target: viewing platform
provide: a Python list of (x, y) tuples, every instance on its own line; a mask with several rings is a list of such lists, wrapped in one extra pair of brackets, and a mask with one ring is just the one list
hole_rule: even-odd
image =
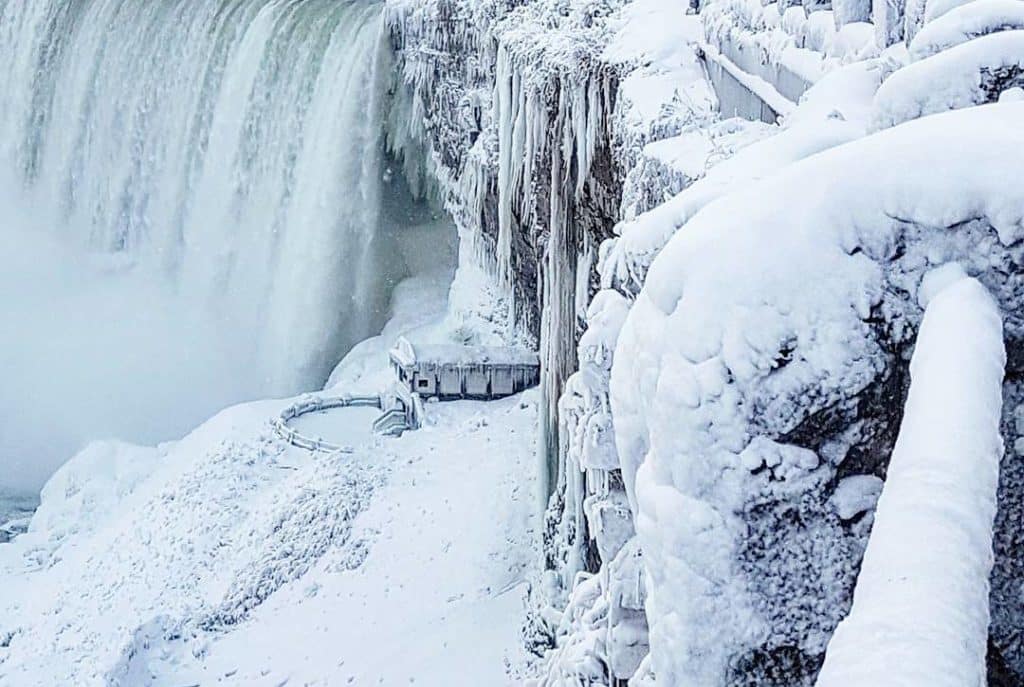
[(401, 383), (412, 393), (424, 398), (436, 398), (440, 400), (472, 399), (477, 400), (493, 400), (513, 395), (540, 384), (540, 362), (537, 353), (524, 349), (474, 346), (413, 344), (401, 337), (389, 354), (391, 363)]

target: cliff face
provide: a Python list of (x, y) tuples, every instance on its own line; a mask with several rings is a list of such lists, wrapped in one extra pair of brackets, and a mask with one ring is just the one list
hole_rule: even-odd
[(580, 313), (588, 301), (594, 249), (609, 235), (618, 215), (623, 173), (621, 162), (614, 153), (611, 120), (623, 66), (601, 58), (611, 30), (607, 20), (617, 2), (596, 2), (568, 9), (558, 2), (525, 3), (503, 0), (476, 2), (436, 0), (429, 2), (391, 2), (386, 20), (400, 63), (402, 87), (414, 105), (411, 118), (420, 129), (413, 137), (428, 146), (446, 206), (454, 216), (464, 239), (463, 248), (497, 282), (510, 327), (531, 336), (539, 345), (544, 365), (542, 388), (545, 410), (541, 455), (547, 465), (544, 498), (554, 491), (565, 441), (560, 440), (556, 405), (566, 379), (573, 370)]
[[(546, 509), (544, 551), (548, 579), (536, 588), (528, 634), (539, 652), (562, 638), (564, 661), (552, 661), (552, 676), (579, 671), (578, 653), (592, 650), (594, 643), (619, 645), (620, 651), (601, 649), (602, 663), (591, 672), (596, 679), (628, 678), (647, 651), (638, 547), (627, 545), (633, 526), (613, 445), (607, 393), (614, 339), (599, 335), (581, 343), (591, 298), (598, 288), (598, 249), (621, 218), (635, 216), (657, 205), (702, 174), (643, 150), (647, 142), (672, 137), (714, 120), (715, 101), (689, 40), (697, 23), (685, 20), (686, 2), (602, 0), (594, 2), (433, 0), (428, 2), (390, 1), (385, 21), (399, 62), (398, 98), (407, 98), (408, 129), (396, 137), (400, 146), (416, 140), (426, 147), (446, 206), (459, 225), (464, 257), (484, 269), (499, 290), (498, 307), (511, 331), (529, 335), (539, 347), (543, 363), (540, 456), (541, 473), (540, 508)], [(609, 584), (607, 571), (579, 588), (569, 610), (564, 612), (576, 575), (605, 569), (622, 552), (621, 572)], [(585, 629), (578, 621), (595, 603), (609, 606), (605, 620)], [(635, 34), (638, 15), (659, 31)], [(610, 584), (623, 592), (609, 605)], [(596, 301), (589, 318), (598, 318)]]

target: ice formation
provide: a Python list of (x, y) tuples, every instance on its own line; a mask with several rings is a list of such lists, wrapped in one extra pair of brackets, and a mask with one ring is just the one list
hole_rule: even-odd
[[(1007, 300), (1020, 291), (1019, 279), (990, 269), (992, 262), (1013, 261), (1023, 231), (1020, 192), (1013, 190), (1014, 162), (999, 154), (997, 141), (1016, 141), (1013, 122), (1022, 112), (1008, 104), (923, 119), (815, 156), (705, 209), (671, 240), (654, 263), (621, 335), (612, 376), (612, 406), (618, 447), (649, 574), (648, 605), (654, 671), (659, 680), (725, 684), (736, 671), (778, 670), (785, 664), (794, 683), (801, 672), (812, 678), (824, 645), (847, 606), (865, 531), (842, 524), (826, 504), (829, 481), (852, 470), (877, 470), (887, 421), (857, 407), (880, 394), (899, 394), (899, 353), (920, 316), (917, 304), (899, 294), (914, 292), (927, 264), (959, 258)], [(962, 133), (957, 147), (937, 149), (930, 141), (948, 127)], [(898, 172), (886, 162), (894, 146), (903, 152), (903, 164)], [(787, 188), (819, 202), (794, 202)], [(817, 571), (809, 579), (794, 566)], [(1019, 325), (1012, 317), (1007, 325), (1011, 335)]]

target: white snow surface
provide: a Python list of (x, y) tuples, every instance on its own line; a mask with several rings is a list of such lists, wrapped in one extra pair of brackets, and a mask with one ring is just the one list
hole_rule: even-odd
[(904, 67), (893, 74), (879, 88), (874, 105), (873, 129), (881, 129), (931, 114), (978, 105), (995, 99), (999, 90), (1021, 84), (1024, 71), (1024, 30), (1007, 30), (981, 36)]
[[(506, 684), (506, 662), (521, 664), (519, 633), (523, 613), (522, 584), (532, 560), (532, 477), (537, 399), (532, 394), (491, 404), (461, 403), (428, 406), (429, 425), (398, 440), (373, 439), (356, 443), (356, 453), (314, 457), (271, 440), (266, 423), (286, 402), (264, 402), (229, 409), (180, 442), (160, 448), (160, 466), (129, 495), (66, 540), (60, 527), (43, 529), (53, 518), (37, 518), (31, 533), (0, 549), (0, 636), (12, 635), (9, 648), (0, 650), (0, 683), (12, 686), (92, 685), (169, 686), (215, 682), (226, 685), (341, 684)], [(49, 494), (43, 512), (55, 510)]]
[[(947, 13), (959, 7), (969, 4), (973, 4), (976, 0), (919, 0), (924, 10), (922, 19), (925, 24), (938, 19)], [(912, 40), (915, 36), (908, 36)]]
[(980, 36), (1009, 29), (1024, 29), (1024, 3), (1020, 0), (976, 0), (952, 10), (927, 24), (916, 34), (909, 46), (910, 57), (915, 60), (921, 60), (957, 45), (963, 44)]
[[(854, 121), (847, 121), (841, 116), (822, 116), (818, 113), (795, 116), (801, 123), (814, 120), (809, 126), (793, 126), (773, 135), (773, 128), (760, 124), (729, 120), (717, 128), (723, 128), (730, 124), (735, 132), (731, 134), (732, 151), (719, 145), (709, 145), (709, 155), (702, 161), (704, 168), (694, 183), (668, 201), (630, 221), (615, 227), (620, 237), (602, 247), (601, 257), (603, 286), (608, 288), (615, 284), (628, 284), (630, 289), (639, 289), (652, 262), (674, 233), (709, 203), (751, 182), (771, 175), (789, 163), (856, 138), (863, 134), (863, 126)], [(717, 143), (715, 127), (690, 135), (709, 138), (713, 144)], [(720, 154), (723, 150), (731, 152), (731, 156), (724, 160), (717, 159), (711, 154)], [(687, 141), (683, 136), (673, 140), (677, 150)], [(672, 144), (665, 141), (663, 148)], [(840, 112), (833, 108), (829, 112)]]
[[(1024, 104), (1006, 102), (921, 119), (815, 155), (710, 204), (677, 231), (654, 262), (620, 335), (612, 373), (611, 396), (616, 442), (647, 568), (653, 670), (660, 684), (722, 685), (731, 659), (758, 645), (768, 628), (737, 565), (737, 549), (748, 528), (740, 516), (747, 498), (764, 489), (777, 494), (813, 488), (828, 475), (814, 467), (823, 456), (772, 441), (808, 414), (861, 391), (883, 370), (882, 354), (867, 322), (874, 308), (912, 318), (914, 313), (893, 301), (887, 279), (912, 294), (926, 267), (973, 255), (968, 271), (988, 269), (989, 259), (979, 242), (1008, 246), (1024, 238), (1024, 190), (1017, 181), (1024, 172), (1024, 161), (1004, 152), (1024, 145)], [(887, 276), (882, 267), (900, 241), (914, 242), (899, 271)], [(830, 628), (813, 625), (803, 629), (807, 652), (821, 652)], [(944, 230), (981, 217), (980, 234)], [(825, 603), (837, 608), (847, 592), (838, 588)], [(754, 462), (750, 452), (756, 443), (762, 459)], [(892, 151), (900, 151), (900, 165), (892, 165)], [(786, 469), (773, 475), (773, 463)]]
[[(536, 391), (493, 403), (426, 404), (426, 426), (397, 440), (374, 436), (365, 425), (373, 418), (343, 409), (304, 420), (325, 436), (352, 447), (352, 454), (314, 455), (276, 440), (268, 422), (294, 399), (256, 402), (226, 410), (181, 440), (150, 449), (112, 442), (95, 443), (73, 459), (49, 482), (29, 533), (0, 548), (0, 684), (12, 687), (92, 686), (159, 687), (206, 684), (278, 687), (282, 685), (399, 685), (508, 684), (526, 661), (520, 634), (524, 611), (525, 581), (536, 560), (535, 461), (538, 411)], [(428, 344), (452, 339), (451, 321), (435, 319), (444, 312), (435, 281), (417, 278), (398, 288), (393, 320), (381, 335), (356, 348), (335, 373), (333, 392), (374, 393), (391, 378), (385, 351), (400, 334)]]
[(1001, 318), (996, 302), (978, 280), (962, 278), (940, 290), (927, 307), (911, 363), (911, 384), (903, 419), (857, 583), (852, 610), (833, 635), (817, 687), (977, 687), (986, 683), (986, 657), (989, 616), (988, 581), (993, 561), (992, 534), (999, 466), (1004, 451), (1000, 430), (1005, 354)]

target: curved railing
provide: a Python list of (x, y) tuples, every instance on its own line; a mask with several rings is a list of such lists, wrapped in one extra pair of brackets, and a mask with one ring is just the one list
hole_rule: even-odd
[(336, 453), (351, 453), (353, 448), (329, 442), (320, 437), (309, 437), (292, 428), (288, 423), (306, 414), (345, 407), (382, 407), (381, 395), (363, 396), (344, 394), (332, 397), (305, 396), (283, 410), (279, 416), (272, 421), (272, 427), (279, 438), (294, 446), (315, 452)]
[(418, 427), (421, 408), (417, 397), (396, 390), (384, 394), (366, 395), (343, 394), (327, 397), (312, 395), (304, 396), (283, 410), (271, 423), (273, 430), (279, 438), (293, 446), (314, 452), (335, 453), (353, 453), (353, 448), (326, 441), (321, 437), (312, 437), (304, 435), (289, 424), (293, 420), (309, 413), (348, 407), (376, 407), (384, 412), (373, 424), (374, 431), (385, 436), (400, 436), (404, 431)]

